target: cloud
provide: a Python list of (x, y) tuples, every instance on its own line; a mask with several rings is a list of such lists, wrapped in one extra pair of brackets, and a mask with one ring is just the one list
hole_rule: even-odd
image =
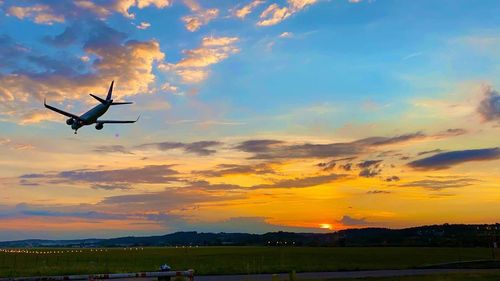
[(361, 177), (370, 178), (374, 177), (380, 174), (382, 170), (380, 169), (375, 169), (365, 168), (360, 171), (358, 175)]
[[(21, 44), (14, 41), (10, 36), (6, 35), (0, 35), (0, 60), (3, 62), (0, 65), (0, 69), (17, 68), (17, 62), (18, 58), (22, 57), (29, 53), (30, 49)], [(8, 95), (10, 96), (4, 96), (4, 100), (13, 100), (15, 97)], [(3, 93), (0, 90), (0, 97)]]
[(446, 152), (437, 154), (430, 157), (425, 158), (408, 163), (410, 167), (421, 170), (436, 170), (447, 169), (452, 166), (467, 162), (476, 161), (482, 161), (495, 160), (500, 159), (500, 148), (496, 148), (476, 149), (456, 151)]
[(38, 123), (42, 121), (51, 120), (60, 120), (60, 116), (55, 115), (52, 113), (48, 111), (40, 109), (34, 109), (24, 114), (19, 118), (18, 122), (22, 125), (26, 125)]
[[(33, 123), (58, 117), (57, 115), (31, 109), (33, 102), (39, 103), (45, 96), (51, 101), (58, 101), (68, 98), (75, 99), (90, 92), (96, 93), (105, 92), (111, 80), (116, 80), (116, 91), (118, 95), (135, 95), (149, 92), (149, 87), (155, 80), (153, 69), (155, 63), (163, 60), (164, 56), (157, 41), (139, 41), (131, 40), (123, 42), (126, 35), (109, 27), (105, 23), (92, 21), (84, 27), (89, 35), (85, 39), (83, 47), (87, 57), (95, 58), (91, 64), (83, 62), (79, 57), (66, 57), (62, 56), (52, 57), (45, 55), (4, 38), (0, 38), (0, 45), (8, 45), (10, 55), (15, 55), (15, 65), (9, 68), (17, 69), (14, 73), (0, 74), (0, 107), (6, 108), (13, 112), (9, 116), (14, 121), (24, 123)], [(75, 40), (56, 36), (47, 40), (57, 45), (69, 44)]]
[(302, 10), (308, 6), (316, 3), (318, 0), (288, 0), (288, 6), (280, 7), (278, 4), (274, 3), (270, 5), (261, 13), (259, 23), (258, 21), (257, 25), (262, 26), (268, 26), (275, 25), (281, 22), (296, 13)]
[(381, 190), (369, 190), (371, 191), (367, 191), (366, 194), (371, 195), (386, 194), (390, 194), (393, 192)]
[(211, 36), (209, 37), (204, 37), (202, 40), (201, 46), (195, 49), (183, 51), (185, 57), (174, 66), (175, 71), (182, 79), (186, 83), (198, 83), (206, 79), (209, 71), (208, 67), (214, 64), (216, 64), (226, 59), (231, 55), (239, 52), (239, 48), (235, 46), (239, 39), (238, 37), (215, 37)]
[(90, 187), (97, 190), (128, 190), (132, 189), (131, 185), (127, 183), (122, 183), (120, 184), (95, 184)]
[(146, 22), (141, 22), (140, 24), (136, 26), (139, 29), (143, 30), (148, 29), (151, 25), (150, 23)]
[(423, 139), (427, 137), (424, 133), (420, 132), (415, 132), (417, 133), (406, 134), (398, 136), (388, 138), (384, 137), (369, 138), (361, 141), (365, 142), (368, 142), (375, 146), (391, 145), (414, 140), (418, 140)]
[(154, 192), (135, 194), (105, 197), (99, 204), (104, 205), (128, 205), (132, 207), (146, 208), (151, 210), (164, 208), (162, 207), (165, 206), (171, 209), (179, 207), (207, 202), (228, 201), (241, 198), (240, 195), (225, 194), (223, 195), (216, 195), (211, 193), (200, 191), (199, 189), (195, 190), (187, 188), (166, 188), (165, 190), (158, 192)]
[(54, 23), (60, 23), (65, 21), (64, 15), (59, 15), (54, 12), (50, 6), (46, 5), (34, 5), (32, 6), (28, 6), (24, 7), (18, 6), (11, 6), (7, 9), (8, 15), (16, 17), (19, 19), (23, 20), (24, 18), (28, 18), (33, 19), (34, 22), (40, 24), (46, 24), (51, 25)]
[(413, 140), (427, 138), (425, 134), (419, 132), (412, 134), (408, 134), (392, 137), (374, 137), (366, 138), (350, 142), (340, 143), (314, 144), (309, 143), (301, 144), (293, 144), (278, 140), (251, 140), (245, 141), (235, 146), (234, 149), (254, 154), (251, 159), (277, 159), (281, 158), (285, 159), (300, 158), (312, 158), (339, 157), (345, 156), (350, 157), (356, 156), (373, 148), (380, 146), (393, 145), (408, 142)]
[(380, 166), (380, 163), (384, 160), (367, 160), (362, 162), (361, 162), (357, 164), (357, 167), (360, 168), (367, 168), (374, 167), (376, 168)]
[(178, 172), (172, 169), (172, 165), (150, 165), (148, 166), (109, 170), (92, 170), (88, 169), (64, 171), (56, 173), (32, 174), (24, 174), (19, 177), (20, 180), (33, 179), (38, 179), (40, 183), (51, 184), (51, 185), (65, 183), (90, 183), (92, 188), (99, 189), (116, 189), (117, 186), (128, 186), (131, 184), (164, 184), (181, 181), (178, 177)]
[(182, 17), (182, 20), (185, 24), (186, 29), (192, 32), (196, 31), (202, 26), (207, 24), (214, 19), (218, 17), (219, 13), (219, 10), (215, 8), (209, 9), (203, 9), (196, 1), (192, 0), (184, 0), (184, 2), (194, 14)]
[(43, 42), (56, 47), (66, 47), (77, 42), (80, 38), (83, 31), (84, 32), (80, 23), (74, 23), (67, 27), (66, 27), (64, 31), (58, 35), (54, 36), (45, 36), (42, 40)]
[(427, 154), (433, 154), (443, 152), (443, 150), (439, 149), (435, 149), (433, 150), (423, 151), (416, 154), (419, 156)]
[(378, 175), (382, 172), (381, 165), (382, 160), (369, 160), (358, 163), (356, 166), (362, 170), (357, 174), (361, 177), (370, 178), (374, 177)]
[(341, 223), (346, 226), (365, 226), (370, 224), (371, 223), (367, 222), (366, 218), (355, 218), (348, 215), (344, 215), (339, 221)]
[(483, 90), (483, 98), (480, 102), (477, 108), (477, 112), (481, 117), (483, 122), (496, 121), (500, 121), (500, 94), (490, 86), (486, 86)]
[(67, 20), (75, 20), (97, 16), (101, 19), (105, 19), (114, 13), (118, 13), (126, 17), (131, 19), (135, 18), (135, 14), (128, 12), (131, 8), (135, 7), (142, 9), (147, 7), (154, 6), (159, 9), (165, 8), (171, 5), (172, 0), (124, 0), (102, 1), (80, 0), (73, 1), (37, 1), (41, 3), (29, 6), (16, 6), (12, 5), (7, 7), (7, 11), (9, 15), (14, 16), (20, 19), (29, 19), (39, 24), (46, 24), (61, 23)]
[(250, 140), (241, 143), (234, 147), (235, 149), (254, 154), (251, 158), (256, 159), (268, 159), (291, 158), (319, 158), (352, 155), (360, 153), (363, 149), (355, 144), (349, 143), (316, 144), (289, 144), (276, 140)]
[[(337, 168), (337, 163), (343, 161), (350, 161), (355, 159), (357, 157), (345, 157), (347, 158), (335, 159), (328, 162), (322, 162), (317, 164), (318, 167), (322, 168), (323, 171), (328, 171), (334, 169), (336, 166)], [(339, 165), (340, 169), (342, 166), (343, 165)]]
[(239, 18), (242, 19), (243, 19), (249, 14), (258, 6), (264, 3), (266, 1), (260, 0), (255, 0), (253, 1), (239, 9), (237, 9), (234, 11), (234, 15)]
[(384, 180), (387, 182), (396, 182), (400, 181), (400, 177), (396, 176), (392, 176), (388, 177)]
[(442, 180), (432, 179), (420, 180), (407, 183), (398, 185), (401, 187), (419, 187), (434, 190), (439, 190), (447, 188), (458, 188), (470, 186), (475, 184), (480, 181), (475, 179), (467, 178), (461, 178), (457, 179), (448, 179)]
[(222, 143), (217, 141), (198, 141), (200, 142), (187, 143), (173, 142), (169, 142), (149, 143), (136, 146), (136, 148), (140, 149), (144, 149), (155, 148), (161, 151), (171, 150), (176, 149), (183, 149), (187, 153), (192, 153), (201, 156), (207, 156), (213, 154), (217, 152), (216, 150), (210, 148), (222, 145)]
[(279, 37), (282, 38), (293, 38), (294, 36), (295, 35), (291, 32), (284, 32), (280, 34)]
[(340, 174), (331, 174), (327, 175), (323, 175), (307, 177), (303, 178), (299, 178), (280, 180), (275, 182), (271, 184), (267, 184), (255, 185), (250, 188), (252, 189), (259, 189), (282, 188), (301, 188), (312, 187), (329, 183), (335, 181), (340, 180), (345, 178), (347, 176)]
[(57, 177), (73, 181), (97, 183), (166, 183), (178, 180), (175, 176), (179, 173), (171, 168), (171, 165), (151, 165), (139, 168), (131, 168), (111, 170), (76, 170), (60, 172)]
[(208, 170), (196, 171), (193, 173), (209, 177), (221, 177), (226, 175), (245, 174), (252, 174), (256, 175), (269, 174), (274, 174), (275, 172), (269, 163), (260, 163), (262, 164), (250, 165), (226, 164), (219, 164), (213, 169)]
[(94, 151), (98, 153), (117, 153), (115, 152), (126, 154), (133, 154), (133, 153), (127, 150), (124, 146), (120, 145), (107, 145), (109, 146), (104, 145), (100, 145), (95, 147)]

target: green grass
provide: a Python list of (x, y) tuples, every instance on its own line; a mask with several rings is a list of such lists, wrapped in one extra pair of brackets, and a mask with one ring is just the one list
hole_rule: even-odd
[(495, 272), (487, 273), (469, 273), (441, 274), (420, 276), (404, 277), (378, 278), (368, 278), (346, 279), (313, 280), (300, 280), (303, 281), (496, 281), (500, 280), (500, 270)]
[(245, 274), (287, 272), (294, 270), (298, 272), (311, 271), (325, 271), (379, 269), (396, 269), (409, 268), (429, 264), (468, 260), (487, 259), (491, 257), (491, 251), (486, 248), (336, 248), (327, 248), (291, 247), (287, 248), (267, 247), (202, 247), (198, 248), (145, 248), (141, 250), (126, 250), (122, 248), (104, 249), (100, 251), (84, 249), (82, 253), (72, 253), (67, 251), (72, 249), (41, 249), (41, 251), (64, 251), (63, 253), (41, 254), (19, 253), (8, 253), (0, 252), (0, 277), (76, 274), (151, 271), (157, 270), (160, 264), (166, 263), (179, 270), (194, 269), (196, 274)]

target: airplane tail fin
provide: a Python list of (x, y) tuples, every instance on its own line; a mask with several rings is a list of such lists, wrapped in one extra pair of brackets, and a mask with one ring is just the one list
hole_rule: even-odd
[(111, 83), (106, 99), (106, 101), (110, 101), (112, 98), (112, 94), (114, 82), (114, 79)]

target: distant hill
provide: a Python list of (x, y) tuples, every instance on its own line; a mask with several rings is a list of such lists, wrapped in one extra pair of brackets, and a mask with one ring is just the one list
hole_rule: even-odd
[(137, 237), (125, 237), (106, 239), (58, 240), (39, 240), (35, 239), (27, 240), (0, 242), (0, 247), (111, 247), (158, 246), (222, 246), (226, 245), (271, 246), (334, 246), (338, 247), (359, 246), (418, 246), (441, 247), (491, 247), (500, 235), (500, 224), (485, 225), (444, 224), (401, 229), (373, 228), (350, 229), (324, 234), (308, 233), (275, 232), (263, 234), (233, 233), (214, 233), (180, 232), (159, 236)]

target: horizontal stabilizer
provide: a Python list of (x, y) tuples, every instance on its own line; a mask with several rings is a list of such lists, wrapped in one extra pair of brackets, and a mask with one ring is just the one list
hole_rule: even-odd
[(112, 102), (111, 105), (122, 105), (133, 104), (133, 102)]
[(130, 121), (113, 120), (98, 120), (94, 123), (101, 124), (121, 124), (134, 123), (138, 121), (140, 117), (140, 115), (136, 120)]
[(105, 102), (107, 101), (95, 95), (91, 94), (88, 94), (103, 104), (107, 103)]

